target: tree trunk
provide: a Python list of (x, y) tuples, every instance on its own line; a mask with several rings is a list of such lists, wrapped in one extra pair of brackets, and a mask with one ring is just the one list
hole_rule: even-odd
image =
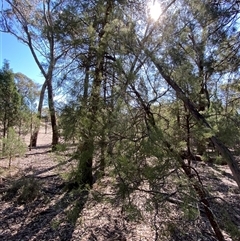
[[(95, 55), (97, 55), (96, 62), (96, 67), (94, 73), (95, 74), (92, 86), (91, 95), (90, 99), (91, 103), (89, 110), (91, 114), (89, 116), (89, 127), (88, 125), (89, 132), (88, 136), (84, 137), (82, 154), (81, 152), (80, 154), (78, 170), (78, 173), (81, 177), (80, 184), (86, 184), (92, 186), (93, 182), (93, 177), (92, 168), (94, 149), (94, 139), (96, 135), (94, 128), (100, 106), (99, 105), (100, 101), (101, 89), (102, 79), (103, 81), (104, 67), (105, 53), (107, 46), (107, 44), (103, 38), (105, 31), (104, 29), (107, 24), (109, 20), (109, 15), (112, 10), (113, 6), (113, 0), (108, 0), (106, 8), (105, 16), (102, 23), (101, 30), (98, 35), (99, 39), (99, 47), (98, 45), (99, 52)], [(84, 85), (85, 83), (85, 98), (87, 94), (87, 84), (88, 79), (86, 79)], [(88, 76), (85, 77), (88, 78)]]
[(225, 241), (224, 237), (212, 211), (211, 210), (210, 204), (208, 200), (208, 196), (204, 189), (204, 188), (201, 184), (200, 180), (197, 180), (192, 174), (189, 168), (189, 167), (184, 164), (184, 161), (179, 158), (179, 162), (182, 163), (181, 165), (186, 175), (191, 182), (195, 190), (199, 197), (200, 201), (203, 205), (204, 210), (213, 229), (218, 240), (221, 241)]
[(188, 163), (188, 169), (191, 174), (191, 160), (192, 162), (191, 156), (192, 158), (191, 148), (190, 137), (191, 133), (189, 132), (191, 132), (190, 128), (191, 130), (190, 123), (190, 115), (185, 107), (185, 111), (186, 115), (185, 114), (186, 122), (186, 128), (187, 132), (186, 130), (187, 134), (186, 137), (187, 153), (188, 159), (187, 157)]
[(83, 145), (78, 150), (79, 155), (78, 160), (77, 174), (76, 178), (78, 183), (81, 186), (89, 185), (91, 188), (93, 184), (92, 165), (93, 160), (94, 144), (94, 140), (89, 137), (88, 137), (84, 140), (83, 141)]
[(57, 123), (55, 107), (54, 106), (53, 94), (52, 81), (50, 77), (47, 82), (48, 94), (48, 103), (49, 107), (50, 115), (52, 130), (52, 150), (55, 150), (56, 146), (58, 143), (58, 139), (59, 139)]
[[(41, 90), (40, 95), (38, 106), (38, 116), (36, 116), (40, 119), (38, 120), (41, 120), (41, 115), (43, 104), (44, 96), (47, 85), (47, 83), (46, 79), (42, 86)], [(31, 136), (30, 143), (30, 147), (36, 147), (37, 145), (37, 140), (38, 136), (39, 128), (36, 128)]]
[[(178, 85), (164, 70), (161, 65), (152, 53), (147, 50), (145, 50), (146, 55), (149, 57), (167, 83), (175, 90), (177, 97), (183, 101), (186, 107), (195, 119), (198, 121), (208, 129), (212, 129), (208, 122), (206, 120), (197, 110), (195, 106), (185, 94), (181, 88)], [(225, 159), (230, 169), (237, 184), (240, 190), (240, 169), (235, 159), (229, 150), (217, 137), (213, 136), (210, 139), (214, 144), (216, 148), (221, 154)]]

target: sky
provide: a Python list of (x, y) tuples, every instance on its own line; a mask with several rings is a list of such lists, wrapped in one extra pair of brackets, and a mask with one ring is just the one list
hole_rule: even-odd
[(0, 68), (2, 68), (4, 59), (8, 60), (10, 67), (13, 71), (15, 73), (20, 72), (25, 75), (31, 79), (35, 82), (39, 83), (43, 83), (43, 78), (37, 65), (34, 60), (28, 47), (19, 41), (15, 37), (10, 34), (2, 33), (0, 33)]

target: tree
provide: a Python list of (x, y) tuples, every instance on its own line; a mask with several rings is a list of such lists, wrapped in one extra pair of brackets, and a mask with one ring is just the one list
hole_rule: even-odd
[(18, 91), (21, 95), (23, 99), (23, 104), (27, 105), (28, 108), (31, 109), (31, 107), (39, 98), (40, 90), (39, 92), (40, 86), (40, 84), (36, 83), (28, 77), (22, 73), (15, 73), (14, 76), (14, 78)]
[[(32, 130), (33, 129), (37, 130), (39, 127), (39, 125), (34, 126), (37, 128), (33, 128), (33, 116), (35, 116), (37, 112), (36, 105), (37, 99), (39, 99), (40, 91), (39, 92), (40, 85), (35, 83), (29, 78), (23, 74), (21, 73), (15, 73), (14, 76), (15, 81), (17, 88), (17, 89), (21, 96), (21, 101), (20, 116), (18, 124), (19, 128), (19, 136), (20, 134), (28, 132), (30, 128), (31, 129), (30, 133), (32, 134)], [(30, 139), (30, 146), (32, 142)]]
[[(199, 122), (205, 126), (205, 131), (213, 142), (222, 153), (222, 155), (226, 158), (238, 185), (239, 185), (239, 169), (236, 162), (228, 149), (224, 146), (220, 140), (215, 137), (213, 132), (205, 117), (198, 111), (204, 111), (210, 107), (210, 99), (206, 81), (215, 80), (216, 76), (222, 69), (217, 70), (213, 78), (211, 78), (213, 74), (211, 67), (214, 63), (214, 60), (209, 63), (204, 48), (205, 46), (207, 51), (209, 51), (209, 46), (207, 46), (205, 42), (200, 41), (196, 44), (195, 36), (189, 36), (189, 38), (192, 43), (192, 49), (186, 50), (183, 45), (178, 48), (174, 48), (174, 45), (167, 47), (169, 43), (181, 44), (181, 40), (174, 33), (180, 33), (170, 25), (165, 25), (170, 27), (170, 31), (167, 33), (166, 44), (163, 40), (160, 44), (159, 40), (154, 43), (156, 31), (157, 33), (156, 26), (146, 28), (148, 32), (136, 37), (138, 46), (139, 47), (135, 53), (137, 55), (140, 50), (144, 50), (146, 55), (155, 66), (164, 80), (173, 88), (176, 93), (177, 98), (181, 100), (184, 104), (188, 124), (187, 125), (187, 131), (190, 131), (189, 119), (190, 115), (195, 118), (195, 122)], [(139, 90), (138, 92), (132, 83), (131, 88), (147, 116), (147, 121), (153, 130), (149, 132), (157, 132), (159, 136), (158, 142), (162, 143), (168, 150), (168, 154), (176, 156), (179, 163), (183, 169), (187, 177), (191, 180), (191, 172), (189, 172), (192, 166), (187, 166), (184, 162), (184, 157), (166, 140), (162, 140), (161, 130), (159, 131), (155, 124), (152, 113), (143, 95)], [(211, 210), (204, 189), (200, 186), (194, 184), (193, 186), (199, 197), (203, 202), (206, 208), (206, 212), (218, 239), (221, 240), (225, 240)], [(176, 69), (181, 67), (182, 75), (180, 78), (176, 74)], [(190, 72), (190, 78), (186, 77), (188, 73), (183, 67), (186, 62), (188, 62), (187, 70)], [(166, 7), (165, 13), (174, 9), (169, 8), (174, 1)], [(207, 10), (202, 2), (198, 7)], [(196, 8), (191, 5), (190, 1), (187, 6), (190, 6), (191, 11)], [(123, 183), (126, 183), (126, 176), (123, 177)], [(187, 24), (179, 25), (188, 28)], [(194, 31), (199, 30), (199, 24)], [(193, 57), (188, 53), (194, 53)], [(219, 54), (213, 57), (219, 58)], [(202, 13), (206, 14), (208, 12), (204, 11)], [(175, 43), (175, 40), (179, 40), (179, 42)], [(121, 166), (126, 166), (126, 162)], [(170, 52), (172, 47), (173, 53)], [(130, 174), (132, 178), (134, 174)], [(183, 19), (186, 19), (186, 14)], [(207, 34), (207, 39), (210, 37)], [(199, 41), (199, 36), (196, 37)], [(196, 80), (199, 81), (196, 85)], [(189, 148), (189, 143), (186, 144)], [(172, 16), (170, 13), (168, 16)], [(191, 33), (193, 33), (190, 27)], [(172, 38), (169, 36), (172, 34)]]
[[(161, 61), (163, 60), (158, 60), (154, 54), (147, 49), (145, 47), (145, 52), (147, 55), (155, 65), (159, 72), (169, 85), (176, 91), (176, 96), (177, 94), (178, 98), (182, 100), (186, 107), (190, 112), (193, 117), (198, 121), (202, 123), (207, 129), (211, 130), (211, 126), (208, 123), (204, 116), (200, 114), (198, 110), (196, 108), (196, 104), (191, 101), (190, 99), (174, 80), (169, 73), (165, 70), (164, 66), (165, 64)], [(210, 138), (211, 140), (222, 155), (223, 155), (227, 162), (239, 187), (240, 187), (240, 170), (235, 159), (226, 146), (217, 138), (213, 135)], [(141, 42), (140, 45), (142, 45)]]
[[(61, 114), (61, 122), (62, 132), (67, 141), (72, 138), (76, 139), (78, 149), (74, 157), (79, 161), (75, 172), (74, 181), (81, 185), (93, 186), (95, 170), (105, 175), (108, 165), (113, 169), (114, 178), (118, 177), (119, 194), (130, 199), (131, 193), (147, 183), (152, 194), (155, 204), (160, 200), (159, 195), (166, 184), (165, 179), (181, 169), (185, 175), (179, 178), (186, 180), (188, 190), (195, 190), (197, 202), (201, 202), (218, 239), (223, 241), (223, 236), (211, 209), (207, 193), (202, 184), (197, 172), (188, 161), (195, 157), (191, 153), (200, 154), (196, 141), (212, 141), (225, 157), (235, 177), (239, 174), (236, 163), (228, 149), (222, 143), (223, 139), (216, 138), (216, 130), (212, 127), (220, 124), (222, 119), (218, 116), (224, 103), (219, 102), (219, 90), (215, 85), (222, 85), (227, 73), (237, 74), (238, 65), (236, 61), (238, 53), (234, 46), (239, 44), (236, 31), (232, 34), (228, 27), (234, 25), (236, 5), (230, 1), (226, 4), (219, 2), (177, 0), (164, 2), (161, 16), (158, 22), (153, 22), (146, 14), (146, 1), (71, 1), (52, 24), (59, 48), (63, 53), (68, 45), (68, 51), (63, 62), (58, 62), (65, 66), (64, 71), (56, 77), (58, 81), (53, 87), (61, 87), (67, 99)], [(226, 14), (229, 7), (233, 12)], [(219, 129), (218, 134), (226, 132)], [(227, 98), (228, 103), (230, 95), (228, 91)], [(234, 117), (229, 113), (229, 117)]]
[[(114, 9), (118, 12), (118, 4), (108, 1), (103, 5), (103, 1), (97, 1), (93, 2), (89, 5), (83, 2), (82, 4), (73, 1), (73, 6), (63, 12), (59, 20), (64, 32), (59, 31), (62, 41), (62, 45), (69, 44), (75, 47), (74, 51), (69, 53), (74, 62), (70, 67), (73, 68), (70, 73), (74, 73), (75, 79), (71, 78), (67, 78), (70, 87), (75, 87), (70, 90), (75, 98), (74, 101), (70, 100), (70, 105), (65, 108), (63, 114), (62, 121), (72, 119), (72, 127), (75, 129), (68, 131), (64, 130), (65, 134), (74, 133), (73, 130), (78, 130), (74, 134), (78, 134), (79, 144), (78, 154), (79, 164), (77, 172), (77, 178), (80, 183), (92, 185), (93, 181), (93, 177), (92, 162), (94, 154), (99, 147), (102, 157), (100, 163), (102, 173), (104, 173), (104, 154), (106, 147), (106, 133), (110, 133), (107, 126), (111, 118), (111, 111), (113, 107), (114, 100), (113, 98), (115, 89), (114, 81), (117, 81), (114, 71), (116, 58), (115, 54), (119, 52), (118, 44), (120, 37), (116, 42), (112, 40), (112, 36), (117, 33), (120, 33), (122, 24), (114, 15)], [(81, 39), (77, 33), (80, 31), (83, 33)], [(70, 22), (66, 19), (67, 15), (71, 20)], [(77, 14), (72, 14), (78, 10)], [(88, 15), (84, 14), (88, 10)], [(71, 113), (71, 119), (68, 113)]]
[(14, 81), (14, 74), (10, 68), (8, 63), (6, 60), (1, 70), (0, 71), (0, 118), (3, 128), (3, 137), (7, 137), (6, 136), (8, 132), (9, 128), (12, 128), (17, 124), (20, 111), (21, 100), (21, 96), (18, 92), (16, 85)]
[(2, 143), (3, 141), (3, 146), (5, 147), (3, 151), (3, 156), (6, 156), (9, 160), (9, 169), (11, 166), (12, 160), (17, 156), (22, 156), (26, 153), (27, 147), (26, 149), (26, 145), (21, 139), (15, 132), (14, 128), (10, 127), (8, 130), (7, 136), (3, 138)]
[[(41, 90), (38, 108), (38, 115), (40, 119), (44, 95), (46, 87), (48, 91), (48, 101), (50, 113), (52, 129), (53, 132), (52, 139), (53, 150), (58, 141), (58, 132), (56, 116), (54, 104), (53, 77), (58, 73), (56, 69), (57, 64), (66, 53), (67, 49), (63, 50), (59, 48), (55, 30), (54, 23), (58, 18), (61, 11), (64, 5), (64, 1), (60, 1), (59, 3), (52, 1), (42, 1), (40, 0), (29, 3), (29, 1), (15, 1), (7, 0), (5, 7), (3, 10), (1, 21), (1, 31), (12, 34), (16, 37), (23, 43), (27, 45), (32, 53), (33, 57), (45, 79)], [(32, 139), (32, 145), (35, 146), (37, 139), (37, 132), (35, 132)], [(45, 62), (41, 62), (42, 59)]]

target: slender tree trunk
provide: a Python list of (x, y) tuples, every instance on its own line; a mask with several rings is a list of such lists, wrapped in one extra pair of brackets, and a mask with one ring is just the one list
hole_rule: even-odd
[(80, 180), (77, 181), (79, 181), (81, 185), (89, 185), (91, 188), (93, 184), (93, 176), (92, 169), (94, 150), (94, 126), (96, 121), (99, 108), (100, 93), (100, 89), (102, 80), (102, 68), (104, 59), (103, 55), (102, 59), (97, 66), (95, 72), (95, 78), (93, 83), (91, 99), (91, 113), (89, 117), (89, 133), (87, 137), (84, 137), (83, 143), (79, 160), (78, 168), (78, 172), (80, 175)]
[(53, 94), (52, 81), (50, 77), (47, 82), (48, 96), (48, 103), (49, 107), (50, 115), (52, 130), (52, 150), (55, 150), (56, 146), (58, 143), (59, 136), (58, 131), (57, 122), (56, 113), (54, 105)]
[[(41, 90), (40, 95), (38, 106), (38, 114), (37, 116), (39, 120), (41, 120), (41, 116), (43, 104), (44, 96), (47, 85), (47, 82), (46, 79), (42, 86)], [(39, 128), (35, 128), (33, 134), (31, 136), (30, 143), (31, 147), (36, 147), (37, 145), (37, 140), (38, 136)]]
[(33, 150), (32, 149), (32, 143), (33, 129), (33, 114), (31, 110), (31, 117), (30, 130), (31, 137), (30, 138), (29, 151)]
[[(4, 112), (3, 127), (3, 138), (6, 138), (7, 134), (7, 122), (6, 111)], [(4, 154), (5, 151), (5, 147), (6, 149), (5, 145), (6, 147), (5, 143), (3, 143), (2, 151)]]
[(190, 114), (189, 114), (187, 109), (185, 107), (186, 119), (186, 136), (187, 152), (187, 156), (189, 173), (191, 173), (191, 163), (192, 155), (191, 150), (190, 135), (191, 130), (189, 129), (191, 128), (190, 125)]
[(3, 138), (5, 138), (7, 133), (7, 121), (6, 112), (5, 110), (3, 121)]
[(91, 58), (90, 47), (88, 51), (89, 51), (89, 52), (88, 56), (86, 60), (85, 76), (84, 81), (84, 87), (83, 98), (83, 102), (84, 108), (87, 102), (89, 89), (89, 75), (91, 60)]
[[(41, 120), (41, 116), (44, 98), (44, 95), (47, 87), (48, 93), (48, 103), (49, 107), (50, 115), (52, 130), (52, 143), (53, 151), (58, 143), (58, 138), (59, 138), (57, 125), (56, 114), (54, 106), (53, 94), (52, 81), (50, 77), (48, 77), (49, 76), (51, 76), (51, 74), (49, 74), (47, 77), (42, 87), (39, 100), (38, 109), (38, 119)], [(39, 127), (38, 127), (36, 128), (35, 128), (33, 133), (31, 137), (30, 143), (31, 147), (36, 147), (37, 145), (37, 140), (39, 131)]]
[[(181, 88), (178, 85), (166, 72), (162, 67), (161, 65), (152, 53), (147, 50), (145, 50), (146, 55), (149, 57), (165, 80), (175, 91), (177, 95), (177, 97), (183, 101), (186, 107), (195, 119), (207, 128), (212, 129), (208, 122), (206, 120), (197, 110), (195, 106), (185, 94)], [(214, 144), (216, 148), (221, 154), (225, 159), (230, 169), (237, 184), (240, 190), (240, 169), (237, 162), (229, 150), (217, 137), (213, 136), (210, 139)]]
[[(100, 177), (104, 176), (105, 172), (106, 163), (105, 156), (105, 152), (107, 148), (106, 140), (106, 136), (105, 129), (108, 128), (107, 124), (107, 120), (105, 116), (103, 116), (103, 123), (104, 123), (103, 127), (101, 131), (100, 137), (101, 139), (99, 144), (100, 148), (100, 162), (99, 173), (99, 177)], [(107, 111), (107, 80), (108, 79), (104, 78), (103, 83), (103, 102), (105, 110)], [(107, 63), (105, 62), (104, 70), (102, 71), (103, 73), (106, 68), (107, 70)]]
[(204, 188), (201, 184), (200, 180), (197, 180), (191, 172), (188, 165), (187, 167), (184, 163), (184, 161), (179, 158), (179, 162), (181, 163), (182, 168), (184, 171), (186, 175), (191, 182), (195, 190), (199, 197), (200, 201), (203, 205), (204, 210), (213, 229), (218, 240), (221, 241), (225, 241), (224, 237), (212, 211), (211, 212), (211, 207), (209, 202), (208, 199), (209, 198), (207, 194), (204, 189)]

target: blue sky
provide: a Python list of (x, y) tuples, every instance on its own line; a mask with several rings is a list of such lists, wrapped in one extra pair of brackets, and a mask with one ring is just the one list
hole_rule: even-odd
[(32, 79), (35, 82), (39, 83), (43, 83), (43, 78), (40, 73), (40, 71), (35, 62), (28, 47), (23, 44), (10, 34), (0, 33), (0, 68), (2, 68), (3, 62), (4, 59), (8, 60), (10, 65), (10, 67), (13, 71), (14, 73), (19, 72), (20, 72)]

